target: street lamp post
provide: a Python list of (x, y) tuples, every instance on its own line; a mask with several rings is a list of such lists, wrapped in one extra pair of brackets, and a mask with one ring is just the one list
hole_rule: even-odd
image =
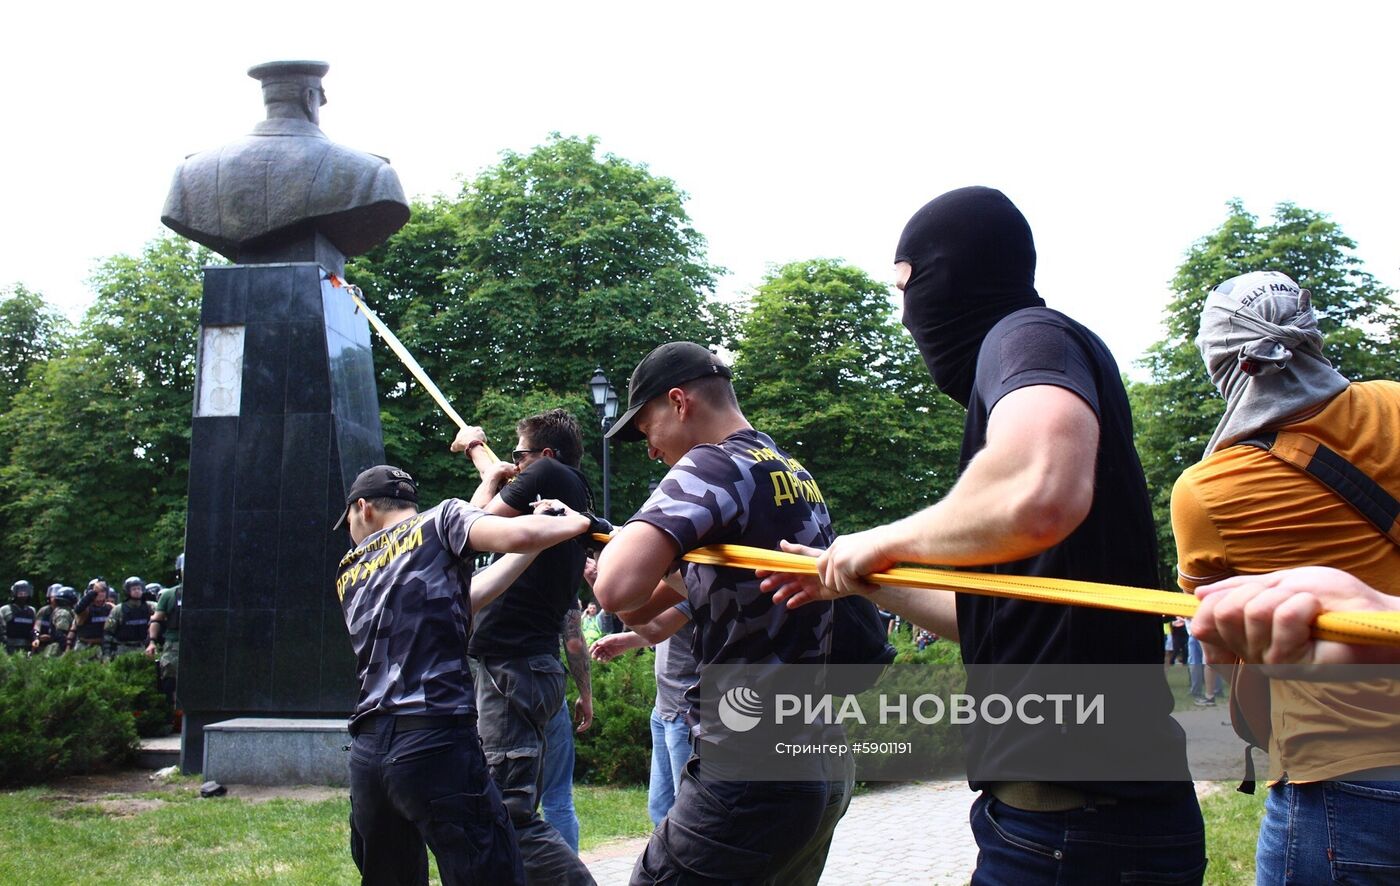
[[(599, 366), (589, 383), (590, 393), (604, 436), (617, 416), (618, 395)], [(602, 480), (603, 498), (602, 517), (610, 522), (609, 459), (609, 442), (605, 435), (602, 440)]]

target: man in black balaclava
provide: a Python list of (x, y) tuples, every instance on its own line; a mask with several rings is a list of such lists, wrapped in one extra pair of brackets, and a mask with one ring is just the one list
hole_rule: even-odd
[(1016, 207), (998, 191), (978, 186), (952, 191), (928, 203), (910, 219), (900, 238), (895, 255), (904, 293), (904, 323), (913, 336), (937, 386), (967, 408), (972, 389), (979, 350), (988, 332), (1001, 320), (1019, 309), (1045, 306), (1034, 286), (1036, 255), (1029, 225)]
[(1116, 363), (1100, 339), (1079, 323), (1045, 306), (1034, 285), (1036, 254), (1029, 224), (1000, 191), (972, 186), (946, 193), (919, 209), (903, 230), (896, 254), (897, 286), (904, 292), (904, 318), (939, 389), (967, 408), (958, 482), (942, 501), (903, 520), (837, 539), (818, 561), (820, 584), (782, 575), (765, 584), (791, 605), (847, 593), (867, 593), (875, 603), (941, 635), (960, 639), (970, 695), (1032, 699), (1064, 687), (1046, 684), (1047, 664), (1136, 665), (1140, 667), (1075, 669), (1075, 674), (1115, 675), (1106, 702), (1112, 713), (1100, 724), (1045, 722), (973, 723), (964, 732), (970, 786), (981, 792), (970, 813), (980, 856), (973, 883), (1117, 882), (1124, 871), (1173, 876), (1172, 882), (1199, 883), (1205, 867), (1203, 823), (1186, 766), (1184, 736), (1170, 716), (1174, 703), (1160, 666), (1162, 635), (1158, 617), (940, 591), (874, 587), (862, 578), (903, 562), (973, 567), (983, 571), (1156, 587), (1155, 531), (1144, 477), (1133, 443), (1130, 409)]

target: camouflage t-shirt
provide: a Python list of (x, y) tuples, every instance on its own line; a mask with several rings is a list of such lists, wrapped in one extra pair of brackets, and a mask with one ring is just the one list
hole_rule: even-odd
[[(752, 429), (743, 429), (719, 443), (695, 446), (667, 473), (651, 497), (630, 520), (651, 524), (676, 540), (680, 554), (711, 544), (739, 544), (775, 550), (782, 539), (820, 548), (828, 547), (835, 537), (819, 487), (804, 467), (777, 447), (771, 437)], [(773, 605), (770, 595), (759, 590), (759, 580), (751, 569), (682, 563), (695, 629), (693, 648), (700, 670), (710, 664), (823, 663), (830, 652), (832, 608), (828, 601), (791, 609)], [(698, 683), (687, 690), (686, 701), (693, 707), (700, 703)], [(692, 723), (704, 721), (692, 715)]]
[(459, 715), (474, 714), (476, 709), (467, 657), (467, 643), (471, 627), (470, 588), (473, 554), (468, 547), (471, 525), (485, 513), (460, 499), (451, 499), (371, 535), (341, 559), (336, 586), (354, 650), (361, 691), (350, 722), (370, 714)]

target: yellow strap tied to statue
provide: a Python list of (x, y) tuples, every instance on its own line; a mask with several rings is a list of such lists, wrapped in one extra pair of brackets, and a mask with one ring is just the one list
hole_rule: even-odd
[[(1047, 603), (1084, 606), (1157, 615), (1193, 617), (1199, 601), (1190, 594), (1065, 579), (944, 570), (922, 567), (899, 567), (865, 577), (876, 585), (934, 589)], [(1327, 612), (1319, 615), (1312, 632), (1316, 639), (1371, 645), (1400, 646), (1400, 612), (1367, 612)], [(685, 555), (682, 559), (699, 564), (768, 570), (806, 575), (816, 575), (815, 557), (739, 545), (704, 546)], [(610, 535), (594, 535), (598, 541), (609, 541)]]
[[(455, 423), (459, 429), (465, 429), (467, 425), (426, 372), (396, 336), (364, 302), (362, 289), (331, 275), (333, 286), (346, 289), (356, 307), (423, 388), (434, 399), (445, 415)], [(500, 461), (492, 449), (483, 441), (485, 451), (493, 460)]]

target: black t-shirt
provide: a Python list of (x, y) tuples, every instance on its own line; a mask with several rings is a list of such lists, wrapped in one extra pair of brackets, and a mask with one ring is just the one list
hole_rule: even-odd
[[(568, 540), (543, 551), (510, 588), (479, 614), (468, 650), (472, 656), (512, 657), (558, 653), (560, 628), (566, 610), (576, 602), (585, 556), (580, 541)], [(528, 513), (535, 498), (558, 499), (577, 511), (591, 508), (591, 494), (586, 480), (579, 470), (547, 456), (537, 460), (499, 491), (502, 501), (517, 511)]]
[[(989, 414), (1004, 395), (1026, 386), (1053, 385), (1075, 393), (1092, 408), (1099, 420), (1100, 439), (1095, 468), (1094, 498), (1088, 516), (1064, 541), (1028, 559), (986, 567), (987, 572), (1064, 578), (1141, 587), (1156, 587), (1156, 535), (1144, 475), (1134, 445), (1130, 407), (1117, 365), (1101, 340), (1085, 327), (1055, 310), (1037, 307), (1016, 311), (994, 326), (981, 345), (962, 446), (960, 470), (985, 446)], [(1180, 761), (1181, 777), (1186, 778), (1183, 734), (1170, 716), (1174, 702), (1161, 672), (1162, 631), (1160, 617), (1095, 608), (1036, 603), (996, 597), (958, 594), (957, 611), (963, 659), (967, 665), (1156, 664), (1156, 670), (1135, 669), (1126, 681), (1138, 686), (1138, 696), (1126, 700), (1132, 707), (1131, 735), (1111, 751)], [(994, 770), (1016, 756), (1018, 742), (1043, 740), (1044, 732), (973, 728), (968, 745), (975, 779), (978, 758)], [(1015, 674), (971, 673), (968, 688), (974, 694), (1012, 691)], [(1087, 783), (1097, 793), (1128, 795), (1156, 792), (1165, 786)], [(1111, 728), (1128, 720), (1121, 705), (1105, 720)], [(1081, 750), (1100, 744), (1080, 743)]]

